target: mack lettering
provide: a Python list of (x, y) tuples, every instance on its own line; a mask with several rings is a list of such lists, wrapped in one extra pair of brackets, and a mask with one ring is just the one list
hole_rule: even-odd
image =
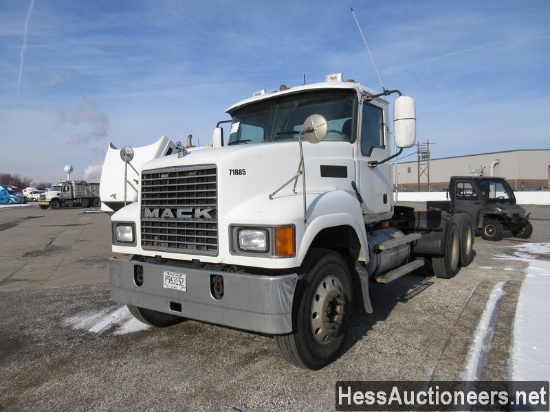
[(152, 218), (175, 219), (214, 219), (211, 213), (215, 208), (200, 208), (196, 207), (194, 208), (144, 208), (143, 213), (143, 218)]

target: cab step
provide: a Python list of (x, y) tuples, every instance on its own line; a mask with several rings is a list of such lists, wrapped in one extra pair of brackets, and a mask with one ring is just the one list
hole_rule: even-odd
[(388, 272), (383, 275), (377, 276), (375, 278), (376, 282), (386, 284), (403, 276), (411, 272), (420, 267), (424, 266), (425, 262), (424, 258), (420, 258), (412, 261), (404, 265), (392, 270)]

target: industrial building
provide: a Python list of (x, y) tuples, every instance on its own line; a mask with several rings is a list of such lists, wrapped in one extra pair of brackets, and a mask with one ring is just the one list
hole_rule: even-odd
[(506, 178), (515, 191), (523, 191), (537, 190), (550, 184), (550, 149), (526, 150), (518, 150), (497, 152), (436, 159), (430, 159), (429, 152), (424, 152), (419, 144), (419, 153), (417, 161), (399, 162), (395, 165), (397, 171), (394, 184), (398, 191), (437, 191), (446, 190), (451, 176), (497, 176)]

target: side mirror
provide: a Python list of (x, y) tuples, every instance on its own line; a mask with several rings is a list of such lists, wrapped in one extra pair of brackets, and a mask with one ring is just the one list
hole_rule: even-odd
[(415, 104), (413, 98), (408, 96), (400, 96), (395, 100), (394, 113), (394, 125), (395, 143), (398, 148), (408, 148), (414, 146), (416, 138), (416, 121)]
[(220, 127), (216, 127), (214, 130), (213, 134), (212, 143), (212, 147), (222, 147), (223, 145), (223, 129)]
[(305, 140), (311, 143), (317, 143), (321, 142), (325, 138), (328, 131), (328, 125), (326, 120), (323, 116), (318, 114), (315, 114), (308, 117), (304, 122), (300, 133), (303, 134)]

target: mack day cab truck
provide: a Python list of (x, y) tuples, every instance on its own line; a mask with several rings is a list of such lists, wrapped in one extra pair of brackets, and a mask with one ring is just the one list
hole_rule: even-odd
[[(354, 82), (343, 82), (340, 75), (331, 75), (322, 83), (299, 86), (271, 93), (261, 92), (228, 108), (231, 121), (229, 138), (225, 145), (222, 127), (216, 127), (211, 148), (191, 149), (150, 161), (141, 167), (138, 201), (119, 210), (112, 217), (113, 252), (129, 255), (110, 258), (111, 298), (126, 305), (138, 320), (157, 327), (169, 326), (187, 318), (272, 335), (281, 356), (301, 368), (320, 369), (336, 358), (345, 340), (354, 302), (370, 314), (369, 281), (386, 283), (425, 265), (439, 277), (450, 278), (473, 259), (473, 227), (468, 215), (394, 207), (392, 195), (392, 160), (387, 96), (397, 91), (376, 92)], [(415, 144), (415, 107), (411, 97), (401, 96), (394, 101), (394, 135), (399, 152)]]
[(93, 207), (97, 208), (101, 206), (101, 202), (99, 194), (99, 184), (95, 183), (89, 183), (85, 181), (69, 180), (63, 180), (52, 186), (50, 190), (40, 195), (39, 204), (39, 208), (46, 209), (51, 206), (52, 209), (58, 209), (62, 207), (85, 207), (83, 208)]

